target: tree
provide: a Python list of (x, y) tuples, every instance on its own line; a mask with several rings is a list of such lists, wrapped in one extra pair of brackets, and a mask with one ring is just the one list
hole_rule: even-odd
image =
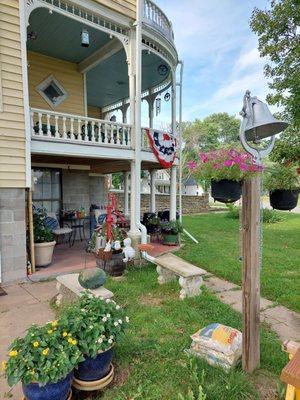
[(299, 166), (300, 158), (300, 137), (299, 130), (292, 125), (291, 125), (282, 133), (278, 139), (276, 139), (274, 148), (270, 155), (270, 160), (275, 162), (282, 163), (293, 163)]
[(251, 29), (257, 34), (258, 38), (260, 55), (269, 59), (264, 69), (265, 75), (270, 79), (269, 86), (272, 91), (267, 97), (267, 101), (271, 104), (276, 104), (284, 107), (285, 117), (294, 123), (295, 127), (300, 127), (300, 35), (299, 31), (300, 19), (300, 5), (299, 0), (271, 0), (270, 10), (260, 10), (256, 7), (251, 15), (250, 25)]

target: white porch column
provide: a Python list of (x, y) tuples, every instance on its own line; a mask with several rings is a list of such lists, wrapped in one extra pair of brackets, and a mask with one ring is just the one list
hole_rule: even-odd
[(177, 187), (176, 180), (176, 166), (172, 166), (170, 172), (170, 221), (172, 220), (176, 220), (176, 216), (177, 194), (177, 190), (176, 185)]
[(156, 213), (156, 200), (155, 196), (156, 192), (155, 180), (156, 170), (151, 170), (150, 173), (150, 212)]
[[(177, 192), (176, 171), (176, 166), (172, 166), (171, 168), (170, 175), (170, 221), (172, 220), (176, 220), (176, 202)], [(172, 71), (172, 134), (176, 136), (176, 69), (175, 67)]]
[(124, 213), (125, 217), (128, 217), (129, 215), (129, 172), (124, 172), (123, 176), (124, 180)]

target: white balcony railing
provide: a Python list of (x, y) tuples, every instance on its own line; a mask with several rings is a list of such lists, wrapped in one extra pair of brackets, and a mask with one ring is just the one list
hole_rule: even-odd
[(131, 125), (120, 123), (97, 119), (81, 116), (62, 113), (39, 109), (31, 108), (31, 120), (32, 138), (40, 138), (44, 139), (82, 144), (88, 143), (102, 146), (131, 148)]
[(174, 41), (174, 36), (172, 27), (172, 23), (169, 20), (165, 14), (153, 1), (149, 0), (144, 0), (144, 21), (149, 25), (158, 30), (172, 42)]

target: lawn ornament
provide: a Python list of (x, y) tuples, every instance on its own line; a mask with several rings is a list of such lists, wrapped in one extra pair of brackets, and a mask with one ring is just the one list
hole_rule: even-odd
[(134, 259), (135, 255), (135, 251), (133, 247), (131, 245), (131, 239), (129, 238), (125, 238), (124, 241), (124, 246), (123, 252), (125, 256), (125, 258), (123, 260), (125, 263), (133, 259)]
[(104, 252), (110, 252), (111, 250), (111, 244), (110, 239), (106, 244), (104, 250)]
[(119, 251), (121, 249), (121, 245), (119, 240), (116, 240), (114, 243), (114, 250)]

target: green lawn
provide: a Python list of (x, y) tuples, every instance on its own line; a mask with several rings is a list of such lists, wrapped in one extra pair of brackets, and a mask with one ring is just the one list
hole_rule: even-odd
[[(193, 399), (186, 396), (188, 389), (196, 389), (201, 382), (207, 396), (206, 400), (278, 400), (276, 385), (279, 373), (287, 360), (274, 334), (265, 328), (261, 329), (261, 368), (252, 375), (245, 375), (239, 367), (228, 374), (217, 368), (210, 367), (205, 363), (197, 359), (198, 377), (193, 374), (188, 366), (190, 361), (183, 350), (189, 347), (191, 342), (190, 335), (202, 327), (213, 322), (220, 322), (241, 329), (241, 316), (206, 291), (196, 298), (180, 301), (178, 296), (179, 292), (178, 282), (174, 282), (161, 286), (157, 284), (157, 274), (154, 266), (148, 266), (141, 270), (130, 269), (123, 281), (114, 281), (109, 279), (106, 286), (114, 292), (116, 301), (126, 308), (126, 312), (130, 317), (130, 324), (125, 336), (117, 343), (115, 360), (116, 372), (116, 378), (112, 387), (108, 388), (98, 399), (105, 400), (177, 400), (180, 392), (185, 400)], [(258, 393), (262, 390), (269, 393), (267, 397)]]
[[(285, 220), (279, 223), (263, 225), (263, 262), (261, 276), (261, 286), (262, 296), (279, 303), (300, 313), (300, 214), (284, 213)], [(238, 259), (239, 255), (239, 222), (228, 218), (225, 213), (216, 214), (212, 213), (196, 216), (190, 216), (184, 217), (184, 227), (200, 241), (198, 245), (185, 237), (185, 245), (178, 254), (182, 257), (196, 265), (200, 266), (218, 276), (241, 285), (241, 263)]]

